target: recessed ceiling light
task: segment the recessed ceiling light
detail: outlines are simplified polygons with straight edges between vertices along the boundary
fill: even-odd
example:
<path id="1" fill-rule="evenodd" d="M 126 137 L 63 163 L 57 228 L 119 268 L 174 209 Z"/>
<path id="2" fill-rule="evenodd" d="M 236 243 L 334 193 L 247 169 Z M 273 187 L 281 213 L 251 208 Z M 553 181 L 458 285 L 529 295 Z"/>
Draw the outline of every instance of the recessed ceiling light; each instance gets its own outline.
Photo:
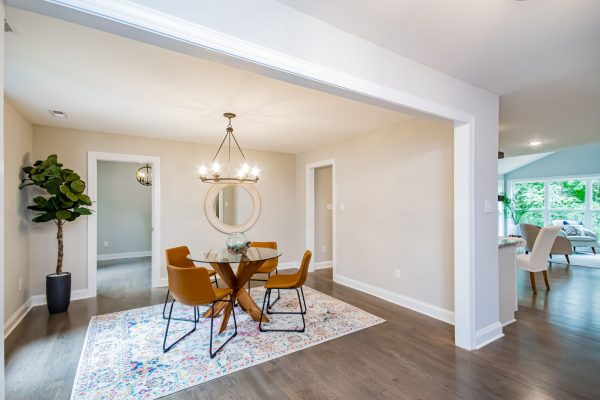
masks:
<path id="1" fill-rule="evenodd" d="M 543 143 L 540 141 L 530 141 L 528 144 L 533 147 L 535 147 L 540 145 Z"/>
<path id="2" fill-rule="evenodd" d="M 66 113 L 62 111 L 58 110 L 49 110 L 50 115 L 56 118 L 67 119 L 68 117 Z"/>

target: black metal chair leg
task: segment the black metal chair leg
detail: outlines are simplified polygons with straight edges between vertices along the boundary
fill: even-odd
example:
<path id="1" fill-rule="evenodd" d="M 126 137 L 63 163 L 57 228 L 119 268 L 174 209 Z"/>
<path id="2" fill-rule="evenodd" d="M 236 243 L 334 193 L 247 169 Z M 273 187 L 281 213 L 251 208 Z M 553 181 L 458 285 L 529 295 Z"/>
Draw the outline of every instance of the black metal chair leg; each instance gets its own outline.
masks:
<path id="1" fill-rule="evenodd" d="M 304 305 L 303 315 L 304 314 L 306 314 L 307 310 L 307 308 L 305 298 L 303 291 L 303 287 L 301 285 L 300 289 L 301 295 L 302 293 L 302 298 Z M 302 303 L 301 305 L 301 311 L 302 309 Z"/>
<path id="2" fill-rule="evenodd" d="M 230 294 L 230 298 L 229 302 L 231 306 L 232 310 L 233 317 L 234 323 L 234 332 L 216 351 L 212 352 L 213 338 L 214 314 L 214 307 L 215 301 L 211 305 L 211 319 L 209 352 L 210 358 L 214 358 L 220 350 L 236 336 L 237 336 L 237 325 L 235 313 L 235 309 L 232 296 Z"/>
<path id="3" fill-rule="evenodd" d="M 261 317 L 259 321 L 259 330 L 262 332 L 304 332 L 306 327 L 304 315 L 306 314 L 306 305 L 304 301 L 305 308 L 303 311 L 302 304 L 303 304 L 302 300 L 304 296 L 302 291 L 302 299 L 300 293 L 300 292 L 297 288 L 293 288 L 296 292 L 298 297 L 300 312 L 283 312 L 269 311 L 267 308 L 267 313 L 270 314 L 296 315 L 301 315 L 303 324 L 301 329 L 289 329 L 291 330 L 283 329 L 266 329 L 262 327 L 262 319 L 265 308 L 265 304 L 268 298 L 270 298 L 271 289 L 267 289 L 264 296 L 263 303 L 261 310 Z"/>
<path id="4" fill-rule="evenodd" d="M 217 276 L 218 275 L 214 275 L 214 283 L 217 289 L 218 288 L 219 288 Z"/>
<path id="5" fill-rule="evenodd" d="M 270 289 L 266 289 L 263 299 L 263 303 L 261 309 L 261 313 L 259 321 L 259 330 L 263 332 L 265 331 L 262 327 L 262 321 L 264 313 L 265 303 L 268 294 L 270 294 Z"/>
<path id="6" fill-rule="evenodd" d="M 168 299 L 170 294 L 170 290 L 168 288 L 167 293 L 165 299 L 163 310 L 162 316 L 163 314 L 163 319 L 167 319 L 169 317 L 166 314 L 166 308 L 168 301 Z"/>
<path id="7" fill-rule="evenodd" d="M 165 314 L 166 312 L 166 307 L 167 305 L 170 292 L 170 290 L 168 289 L 163 309 L 163 316 L 162 314 L 163 319 L 168 319 L 169 317 Z M 198 318 L 194 317 L 194 320 L 190 320 L 186 318 L 179 318 L 171 317 L 172 320 L 183 321 L 190 322 L 194 322 L 194 321 L 198 322 L 199 320 L 199 316 Z"/>
<path id="8" fill-rule="evenodd" d="M 172 315 L 173 307 L 175 303 L 175 299 L 171 304 L 167 325 L 163 341 L 163 353 L 165 353 L 175 346 L 175 345 L 188 336 L 196 330 L 199 314 L 199 310 L 197 310 L 197 307 L 193 307 L 193 311 L 194 315 L 193 320 L 194 325 L 193 329 L 178 339 L 173 343 L 167 347 L 166 342 L 167 342 L 168 332 L 170 325 Z M 190 320 L 185 320 L 188 321 Z"/>

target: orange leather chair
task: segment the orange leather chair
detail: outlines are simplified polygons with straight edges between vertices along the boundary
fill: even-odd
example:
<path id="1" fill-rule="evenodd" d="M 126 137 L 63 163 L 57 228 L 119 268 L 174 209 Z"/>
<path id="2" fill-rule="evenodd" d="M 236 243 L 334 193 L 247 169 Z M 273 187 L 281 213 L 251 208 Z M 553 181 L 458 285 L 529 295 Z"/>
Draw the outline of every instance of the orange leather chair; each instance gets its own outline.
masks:
<path id="1" fill-rule="evenodd" d="M 166 260 L 167 265 L 176 266 L 182 268 L 187 268 L 196 267 L 194 263 L 188 257 L 190 252 L 187 246 L 178 246 L 180 247 L 170 248 L 165 250 Z M 213 282 L 218 289 L 217 275 L 214 270 L 208 270 L 209 276 L 213 278 Z M 163 311 L 163 319 L 167 319 L 166 312 L 166 308 L 170 292 L 170 290 L 168 289 L 164 304 Z"/>
<path id="2" fill-rule="evenodd" d="M 278 268 L 278 257 L 273 259 L 265 261 L 261 266 L 256 272 L 255 274 L 266 274 L 268 279 L 252 279 L 252 278 L 248 280 L 248 293 L 249 295 L 251 290 L 250 281 L 267 282 L 273 272 L 278 273 L 277 266 Z M 273 249 L 277 250 L 277 242 L 251 242 L 250 246 L 253 247 L 266 248 Z M 280 293 L 278 289 L 278 295 L 274 302 L 268 304 L 268 308 L 271 308 L 280 298 Z"/>
<path id="3" fill-rule="evenodd" d="M 259 324 L 259 330 L 263 332 L 269 331 L 284 332 L 305 332 L 305 320 L 304 316 L 307 312 L 307 308 L 302 286 L 304 285 L 308 274 L 308 270 L 312 254 L 310 250 L 306 250 L 303 257 L 301 265 L 297 273 L 286 275 L 275 275 L 270 277 L 267 281 L 264 287 L 266 289 L 261 310 L 261 316 Z M 265 311 L 269 314 L 301 315 L 303 324 L 301 329 L 294 329 L 290 330 L 282 329 L 264 329 L 262 326 L 262 319 L 265 309 L 265 304 L 270 304 L 270 297 L 272 289 L 285 290 L 295 290 L 298 297 L 300 312 L 281 312 L 271 311 L 268 307 Z"/>
<path id="4" fill-rule="evenodd" d="M 200 317 L 200 313 L 199 306 L 210 304 L 212 312 L 211 314 L 209 355 L 213 359 L 219 351 L 232 339 L 237 335 L 237 326 L 232 295 L 232 290 L 228 288 L 213 288 L 209 276 L 209 271 L 203 267 L 193 268 L 186 267 L 182 268 L 169 265 L 167 267 L 170 292 L 174 299 L 171 304 L 163 342 L 163 352 L 167 352 L 178 343 L 196 330 L 197 323 Z M 218 302 L 228 302 L 232 308 L 233 319 L 234 323 L 234 333 L 215 351 L 212 350 L 213 338 L 214 312 L 214 305 Z M 194 328 L 168 346 L 167 345 L 167 340 L 169 328 L 172 317 L 173 307 L 176 301 L 193 308 L 194 318 L 193 317 Z M 228 296 L 230 300 L 223 300 Z"/>

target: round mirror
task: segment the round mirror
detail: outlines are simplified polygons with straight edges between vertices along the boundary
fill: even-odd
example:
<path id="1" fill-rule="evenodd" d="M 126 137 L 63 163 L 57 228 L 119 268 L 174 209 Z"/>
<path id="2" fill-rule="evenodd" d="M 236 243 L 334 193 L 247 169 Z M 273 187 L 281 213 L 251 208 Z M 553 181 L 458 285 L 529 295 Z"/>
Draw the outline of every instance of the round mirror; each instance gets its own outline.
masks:
<path id="1" fill-rule="evenodd" d="M 254 184 L 214 184 L 207 194 L 205 201 L 205 211 L 208 221 L 218 230 L 225 233 L 244 232 L 251 228 L 257 222 L 260 212 L 260 198 Z"/>

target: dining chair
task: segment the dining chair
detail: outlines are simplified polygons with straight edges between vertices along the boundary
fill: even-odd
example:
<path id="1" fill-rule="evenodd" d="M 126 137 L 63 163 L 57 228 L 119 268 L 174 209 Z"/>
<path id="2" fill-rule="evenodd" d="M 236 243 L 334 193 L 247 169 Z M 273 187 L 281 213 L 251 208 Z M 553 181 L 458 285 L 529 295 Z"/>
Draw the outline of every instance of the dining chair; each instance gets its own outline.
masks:
<path id="1" fill-rule="evenodd" d="M 261 279 L 251 278 L 248 282 L 248 294 L 250 294 L 251 288 L 251 281 L 260 282 L 267 282 L 273 272 L 277 275 L 278 273 L 278 257 L 273 259 L 265 261 L 253 276 L 257 274 L 266 274 L 268 279 Z M 250 247 L 266 248 L 273 249 L 277 250 L 277 242 L 251 242 Z M 271 303 L 266 306 L 270 309 L 280 298 L 280 292 L 278 289 L 278 294 L 276 299 Z"/>
<path id="2" fill-rule="evenodd" d="M 170 308 L 163 341 L 163 352 L 167 352 L 178 343 L 196 330 L 197 324 L 200 318 L 200 313 L 199 306 L 210 304 L 211 310 L 209 355 L 213 359 L 219 351 L 231 340 L 237 335 L 237 325 L 235 313 L 235 308 L 233 302 L 232 289 L 226 288 L 213 288 L 209 275 L 209 271 L 203 267 L 192 268 L 167 265 L 168 275 L 169 289 L 173 299 Z M 234 326 L 234 333 L 217 349 L 213 353 L 213 328 L 215 315 L 214 311 L 214 307 L 217 302 L 227 302 L 232 310 Z M 193 313 L 194 317 L 192 321 L 194 325 L 193 329 L 188 332 L 167 347 L 167 339 L 174 305 L 176 301 L 180 303 L 193 308 Z M 224 299 L 229 296 L 229 300 Z"/>
<path id="3" fill-rule="evenodd" d="M 195 268 L 196 266 L 188 257 L 190 252 L 187 246 L 178 246 L 180 247 L 170 248 L 165 250 L 166 260 L 166 264 L 182 268 Z M 165 299 L 163 310 L 163 319 L 167 319 L 166 313 L 166 309 L 170 293 L 170 289 L 168 289 Z M 217 273 L 213 270 L 208 270 L 209 277 L 213 277 L 213 282 L 218 289 Z"/>
<path id="4" fill-rule="evenodd" d="M 304 316 L 307 312 L 307 308 L 303 290 L 303 286 L 306 280 L 308 274 L 308 270 L 312 254 L 310 250 L 306 250 L 303 257 L 300 267 L 297 273 L 293 274 L 288 274 L 274 275 L 269 278 L 264 286 L 266 290 L 264 296 L 261 311 L 261 317 L 259 320 L 259 330 L 263 332 L 271 331 L 278 332 L 305 332 L 305 320 Z M 262 320 L 265 310 L 265 303 L 270 303 L 270 297 L 272 289 L 285 290 L 295 290 L 299 301 L 300 312 L 291 312 L 273 311 L 267 308 L 266 311 L 269 314 L 301 315 L 303 324 L 301 329 L 266 329 L 262 327 Z"/>
<path id="5" fill-rule="evenodd" d="M 560 226 L 550 226 L 541 228 L 530 253 L 517 255 L 516 263 L 518 267 L 529 272 L 532 289 L 534 294 L 537 294 L 537 290 L 535 280 L 535 272 L 542 272 L 547 290 L 550 290 L 550 286 L 547 274 L 549 264 L 548 261 L 548 256 L 560 229 Z"/>

